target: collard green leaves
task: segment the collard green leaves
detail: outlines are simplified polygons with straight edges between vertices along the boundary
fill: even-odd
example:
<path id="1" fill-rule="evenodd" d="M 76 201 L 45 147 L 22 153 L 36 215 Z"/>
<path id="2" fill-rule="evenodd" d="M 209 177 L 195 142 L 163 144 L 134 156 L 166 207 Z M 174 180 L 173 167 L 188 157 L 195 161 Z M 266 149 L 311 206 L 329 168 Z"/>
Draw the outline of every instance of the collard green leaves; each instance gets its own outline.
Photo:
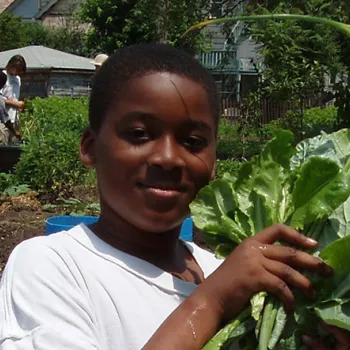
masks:
<path id="1" fill-rule="evenodd" d="M 310 276 L 318 289 L 319 297 L 316 303 L 312 304 L 308 301 L 299 300 L 299 311 L 303 310 L 311 317 L 318 317 L 331 324 L 350 330 L 350 244 L 350 130 L 344 129 L 332 134 L 324 134 L 301 142 L 295 147 L 291 146 L 293 135 L 287 131 L 280 131 L 266 146 L 260 155 L 242 165 L 237 175 L 227 174 L 220 180 L 215 181 L 200 191 L 197 198 L 190 206 L 195 225 L 206 232 L 205 236 L 220 257 L 226 257 L 234 247 L 243 240 L 276 223 L 285 223 L 318 240 L 319 244 L 311 253 L 321 257 L 334 268 L 334 275 L 328 279 L 317 276 Z M 278 343 L 278 348 L 301 349 L 300 336 L 305 329 L 311 329 L 306 324 L 309 317 L 297 317 L 291 324 L 289 315 L 287 323 L 282 312 L 280 329 L 272 331 L 273 336 L 269 344 L 272 349 Z M 261 320 L 261 301 L 269 302 L 270 298 L 259 294 L 252 300 L 253 320 L 258 323 L 256 329 L 258 333 Z M 293 331 L 290 331 L 290 325 L 294 322 Z M 282 332 L 283 324 L 287 327 Z"/>

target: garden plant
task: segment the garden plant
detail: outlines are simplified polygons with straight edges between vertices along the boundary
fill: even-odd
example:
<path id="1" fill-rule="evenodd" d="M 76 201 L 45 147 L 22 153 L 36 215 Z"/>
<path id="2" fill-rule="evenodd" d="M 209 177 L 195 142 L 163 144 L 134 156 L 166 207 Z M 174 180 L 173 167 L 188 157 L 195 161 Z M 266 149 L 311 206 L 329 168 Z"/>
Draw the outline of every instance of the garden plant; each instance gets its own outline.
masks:
<path id="1" fill-rule="evenodd" d="M 294 148 L 293 143 L 293 134 L 289 131 L 277 131 L 274 138 L 268 142 L 259 154 L 243 164 L 234 174 L 228 173 L 201 190 L 196 199 L 191 205 L 191 212 L 196 226 L 204 231 L 205 240 L 215 250 L 218 257 L 225 258 L 240 243 L 245 239 L 276 223 L 284 223 L 302 232 L 309 237 L 318 241 L 318 247 L 308 252 L 322 259 L 333 268 L 333 277 L 324 278 L 311 274 L 306 274 L 318 292 L 317 297 L 311 300 L 295 291 L 296 305 L 293 312 L 287 313 L 282 303 L 274 297 L 262 291 L 251 298 L 251 305 L 215 335 L 203 349 L 209 350 L 218 349 L 229 349 L 235 342 L 240 341 L 241 348 L 265 350 L 270 349 L 303 349 L 301 337 L 305 333 L 321 336 L 326 332 L 320 327 L 321 321 L 350 331 L 350 271 L 348 260 L 350 253 L 349 199 L 350 191 L 350 129 L 345 129 L 329 134 L 323 133 L 319 136 L 302 141 Z M 189 30 L 201 28 L 209 24 L 231 22 L 241 20 L 253 21 L 257 20 L 290 19 L 328 24 L 350 37 L 350 25 L 323 18 L 290 14 L 274 14 L 272 15 L 242 16 L 212 20 L 200 23 Z"/>

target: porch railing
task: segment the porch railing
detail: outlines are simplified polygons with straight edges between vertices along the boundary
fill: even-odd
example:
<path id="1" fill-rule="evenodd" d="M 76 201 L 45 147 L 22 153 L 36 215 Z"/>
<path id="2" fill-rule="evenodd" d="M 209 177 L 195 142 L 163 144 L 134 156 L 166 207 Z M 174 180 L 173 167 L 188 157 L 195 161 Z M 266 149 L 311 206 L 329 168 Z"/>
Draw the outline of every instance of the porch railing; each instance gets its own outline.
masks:
<path id="1" fill-rule="evenodd" d="M 217 51 L 211 51 L 207 53 L 200 53 L 197 57 L 201 64 L 208 69 L 221 72 L 242 73 L 244 72 L 249 73 L 257 73 L 257 69 L 254 63 L 249 60 L 245 59 L 236 59 L 236 51 L 215 50 Z"/>

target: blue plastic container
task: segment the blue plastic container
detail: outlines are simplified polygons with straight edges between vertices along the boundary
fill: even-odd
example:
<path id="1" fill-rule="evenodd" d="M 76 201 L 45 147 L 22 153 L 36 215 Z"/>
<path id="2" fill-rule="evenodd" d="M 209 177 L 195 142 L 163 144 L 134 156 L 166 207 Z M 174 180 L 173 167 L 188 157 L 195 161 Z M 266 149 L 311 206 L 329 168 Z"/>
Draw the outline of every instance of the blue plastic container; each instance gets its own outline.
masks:
<path id="1" fill-rule="evenodd" d="M 59 232 L 64 230 L 68 230 L 75 226 L 80 224 L 83 223 L 87 225 L 94 223 L 98 220 L 98 216 L 71 216 L 68 215 L 64 216 L 54 216 L 47 219 L 46 224 L 46 235 L 53 234 L 51 233 Z"/>
<path id="2" fill-rule="evenodd" d="M 185 219 L 182 225 L 180 233 L 180 238 L 186 241 L 188 241 L 192 242 L 193 240 L 193 221 L 191 217 L 190 217 L 186 219 Z"/>
<path id="3" fill-rule="evenodd" d="M 95 223 L 99 218 L 96 216 L 72 216 L 66 215 L 68 216 L 54 216 L 47 219 L 46 224 L 46 235 L 49 235 L 53 233 L 71 229 L 73 227 L 82 223 L 87 225 Z M 180 234 L 180 238 L 187 241 L 193 241 L 193 221 L 191 217 L 185 219 L 182 226 Z"/>

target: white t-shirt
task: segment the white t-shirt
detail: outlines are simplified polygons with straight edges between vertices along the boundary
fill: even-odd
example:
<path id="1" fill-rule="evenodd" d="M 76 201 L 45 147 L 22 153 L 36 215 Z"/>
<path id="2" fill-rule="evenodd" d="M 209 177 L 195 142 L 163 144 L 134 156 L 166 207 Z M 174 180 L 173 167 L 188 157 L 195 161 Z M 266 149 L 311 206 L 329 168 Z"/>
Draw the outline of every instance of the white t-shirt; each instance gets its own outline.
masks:
<path id="1" fill-rule="evenodd" d="M 195 289 L 196 285 L 179 279 L 151 264 L 114 248 L 100 239 L 83 224 L 65 232 L 58 233 L 45 237 L 38 237 L 23 242 L 15 248 L 5 269 L 0 288 L 0 349 L 5 350 L 59 350 L 63 349 L 76 350 L 140 350 L 160 325 L 175 308 Z M 185 243 L 202 269 L 205 277 L 212 273 L 221 263 L 210 253 L 191 243 Z"/>
<path id="2" fill-rule="evenodd" d="M 4 69 L 3 72 L 7 75 L 7 80 L 5 85 L 1 90 L 2 95 L 6 98 L 10 100 L 18 100 L 20 94 L 21 80 L 19 76 L 10 75 Z M 18 119 L 18 109 L 14 107 L 8 106 L 7 105 L 7 110 L 9 118 L 9 120 L 13 123 L 15 123 Z"/>

